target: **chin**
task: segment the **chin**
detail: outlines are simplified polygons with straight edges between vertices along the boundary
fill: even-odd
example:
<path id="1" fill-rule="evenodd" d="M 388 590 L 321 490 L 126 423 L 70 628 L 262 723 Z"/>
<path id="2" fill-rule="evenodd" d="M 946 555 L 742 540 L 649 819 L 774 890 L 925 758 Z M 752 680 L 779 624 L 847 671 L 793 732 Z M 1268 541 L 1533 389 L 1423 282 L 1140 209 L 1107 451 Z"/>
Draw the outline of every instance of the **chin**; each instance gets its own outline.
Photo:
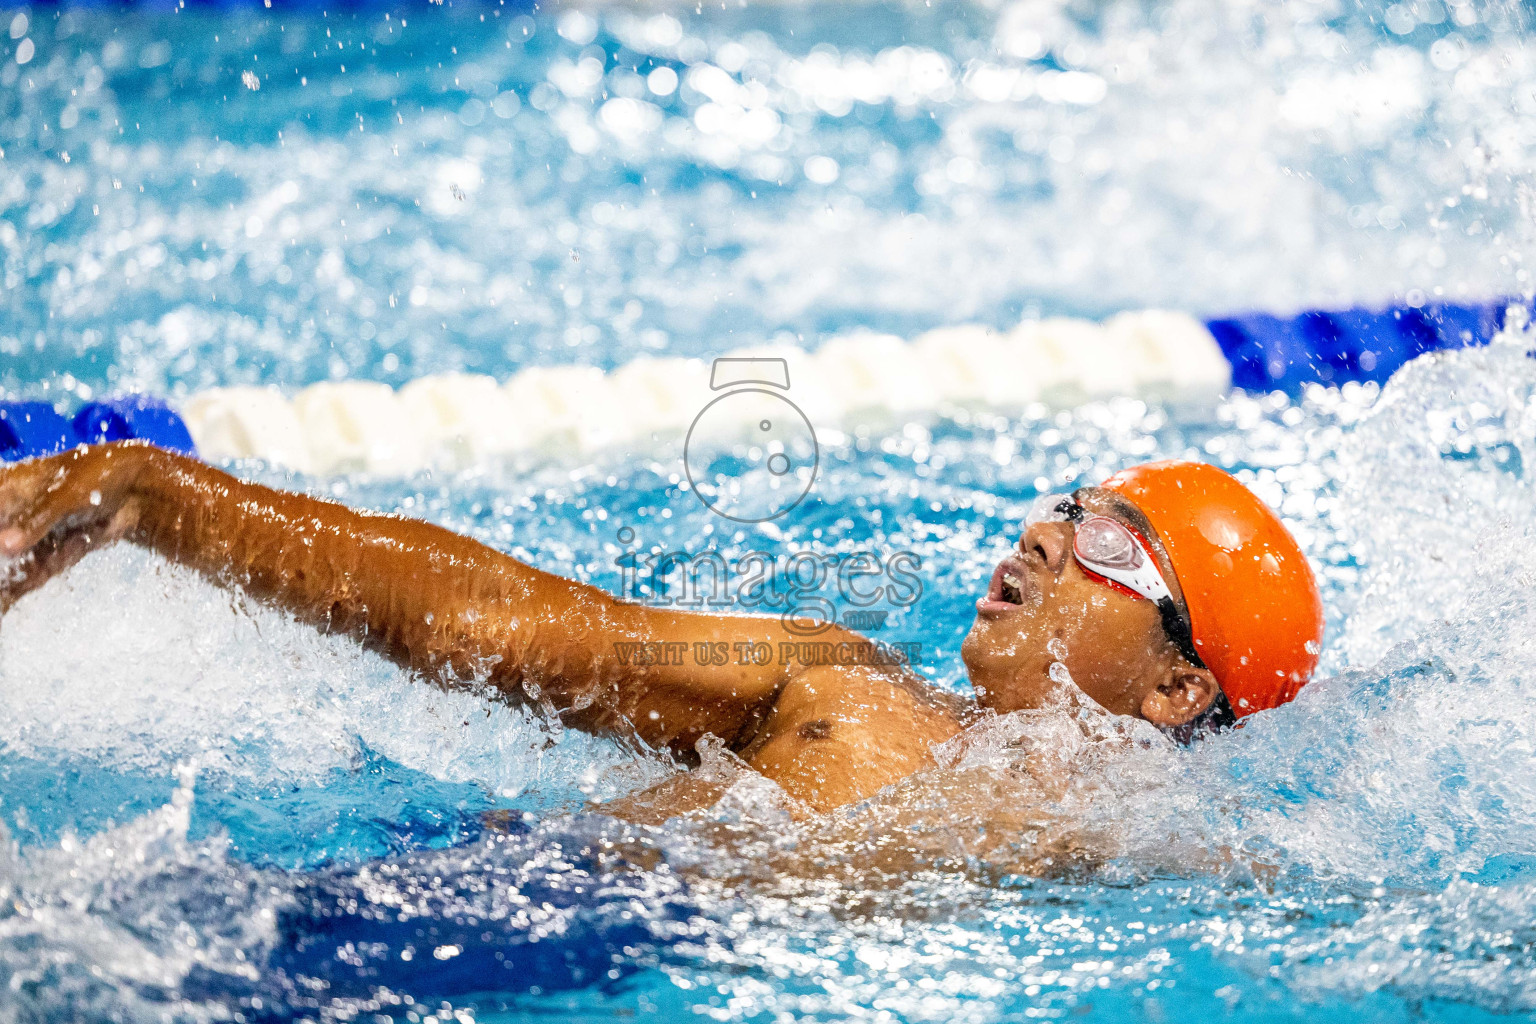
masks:
<path id="1" fill-rule="evenodd" d="M 1024 656 L 1016 648 L 1006 652 L 998 651 L 996 643 L 979 622 L 968 635 L 962 645 L 961 654 L 978 703 L 1000 714 L 1042 706 L 1056 685 L 1049 675 L 1050 657 L 1042 654 L 1038 656 Z"/>
<path id="2" fill-rule="evenodd" d="M 985 707 L 991 707 L 996 695 L 995 682 L 996 674 L 985 655 L 986 643 L 978 637 L 979 624 L 974 625 L 962 643 L 961 657 L 978 703 Z"/>

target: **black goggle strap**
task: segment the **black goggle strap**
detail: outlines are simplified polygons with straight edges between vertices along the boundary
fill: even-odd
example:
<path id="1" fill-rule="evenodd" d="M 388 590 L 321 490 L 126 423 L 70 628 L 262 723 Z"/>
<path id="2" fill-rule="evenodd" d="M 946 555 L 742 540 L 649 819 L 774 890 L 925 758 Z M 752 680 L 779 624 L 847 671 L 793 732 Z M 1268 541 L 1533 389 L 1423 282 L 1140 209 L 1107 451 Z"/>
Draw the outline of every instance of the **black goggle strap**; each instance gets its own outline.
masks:
<path id="1" fill-rule="evenodd" d="M 1237 718 L 1227 697 L 1220 688 L 1219 681 L 1216 697 L 1208 708 L 1189 723 L 1165 731 L 1177 742 L 1187 746 L 1206 733 L 1223 731 L 1235 726 Z M 1185 658 L 1193 665 L 1206 668 L 1193 643 L 1190 628 L 1171 598 L 1164 598 L 1158 605 L 1165 631 Z"/>
<path id="2" fill-rule="evenodd" d="M 1191 629 L 1186 619 L 1180 613 L 1173 599 L 1169 597 L 1158 601 L 1158 607 L 1165 631 L 1181 653 L 1191 664 L 1202 668 L 1206 667 L 1193 642 Z"/>

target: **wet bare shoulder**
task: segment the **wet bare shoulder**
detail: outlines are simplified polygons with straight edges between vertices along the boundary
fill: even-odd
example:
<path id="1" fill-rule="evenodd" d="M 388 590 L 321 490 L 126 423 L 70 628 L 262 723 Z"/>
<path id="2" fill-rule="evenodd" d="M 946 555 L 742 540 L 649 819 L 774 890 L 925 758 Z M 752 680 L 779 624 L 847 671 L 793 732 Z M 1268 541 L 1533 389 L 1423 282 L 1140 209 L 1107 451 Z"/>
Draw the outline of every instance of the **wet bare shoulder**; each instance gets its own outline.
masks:
<path id="1" fill-rule="evenodd" d="M 756 737 L 740 752 L 749 765 L 819 811 L 858 801 L 932 763 L 932 747 L 954 736 L 966 725 L 971 713 L 964 699 L 940 691 L 907 674 L 869 668 L 831 667 L 809 670 L 787 684 Z"/>

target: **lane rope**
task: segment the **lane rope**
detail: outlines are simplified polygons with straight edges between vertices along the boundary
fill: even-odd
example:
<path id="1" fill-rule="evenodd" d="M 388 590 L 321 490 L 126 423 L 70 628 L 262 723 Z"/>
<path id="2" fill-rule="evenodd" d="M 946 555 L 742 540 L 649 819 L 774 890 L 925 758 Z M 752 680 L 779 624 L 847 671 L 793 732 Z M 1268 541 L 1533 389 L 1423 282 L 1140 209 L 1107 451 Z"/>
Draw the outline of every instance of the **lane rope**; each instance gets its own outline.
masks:
<path id="1" fill-rule="evenodd" d="M 1102 322 L 1063 318 L 1027 321 L 1006 332 L 978 325 L 947 326 L 908 340 L 875 332 L 839 336 L 811 353 L 791 346 L 758 346 L 730 352 L 713 366 L 702 359 L 641 356 L 611 372 L 575 365 L 524 368 L 503 382 L 485 375 L 447 374 L 422 377 L 397 390 L 381 383 L 350 379 L 316 384 L 289 395 L 268 386 L 215 388 L 194 394 L 173 407 L 151 396 L 130 395 L 87 403 L 68 415 L 44 401 L 0 402 L 0 459 L 15 460 L 79 444 L 138 437 L 214 461 L 259 459 L 306 473 L 405 476 L 428 467 L 461 468 L 516 453 L 578 454 L 645 441 L 680 438 L 720 390 L 720 365 L 744 361 L 781 366 L 785 377 L 760 384 L 780 389 L 817 428 L 881 427 L 921 413 L 966 409 L 1016 413 L 1037 402 L 1060 409 L 1119 395 L 1173 403 L 1214 401 L 1234 386 L 1252 391 L 1298 391 L 1306 385 L 1386 380 L 1401 364 L 1425 352 L 1485 344 L 1503 327 L 1505 303 L 1303 312 L 1289 318 L 1253 313 L 1203 322 L 1185 313 L 1151 310 L 1121 313 Z"/>

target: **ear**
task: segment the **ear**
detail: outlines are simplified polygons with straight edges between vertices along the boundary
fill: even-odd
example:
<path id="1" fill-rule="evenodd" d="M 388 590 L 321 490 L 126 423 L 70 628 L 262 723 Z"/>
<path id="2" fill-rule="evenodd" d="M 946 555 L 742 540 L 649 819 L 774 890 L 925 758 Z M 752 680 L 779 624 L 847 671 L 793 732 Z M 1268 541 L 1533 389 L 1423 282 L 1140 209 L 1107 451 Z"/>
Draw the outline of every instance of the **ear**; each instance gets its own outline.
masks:
<path id="1" fill-rule="evenodd" d="M 1169 728 L 1187 724 L 1211 706 L 1219 690 L 1214 674 L 1207 669 L 1193 665 L 1183 658 L 1178 658 L 1169 666 L 1167 677 L 1144 695 L 1141 706 L 1141 716 L 1158 727 Z"/>

